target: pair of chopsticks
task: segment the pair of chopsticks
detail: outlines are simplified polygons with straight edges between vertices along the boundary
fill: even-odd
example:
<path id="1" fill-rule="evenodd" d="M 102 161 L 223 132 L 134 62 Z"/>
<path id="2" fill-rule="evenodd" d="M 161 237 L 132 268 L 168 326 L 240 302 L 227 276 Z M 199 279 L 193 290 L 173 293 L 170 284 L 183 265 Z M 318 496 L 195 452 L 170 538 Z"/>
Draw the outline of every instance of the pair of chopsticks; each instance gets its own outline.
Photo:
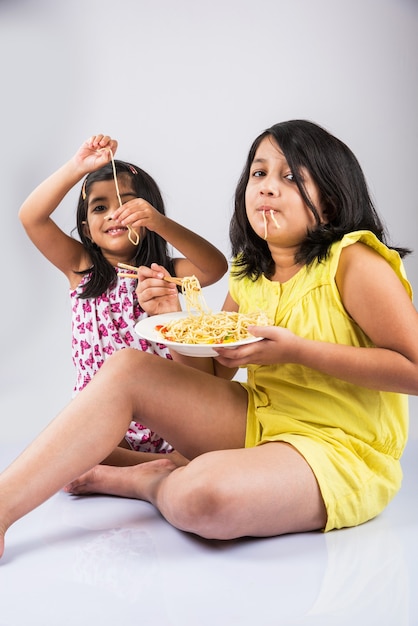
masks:
<path id="1" fill-rule="evenodd" d="M 118 268 L 129 270 L 128 272 L 119 272 L 117 276 L 128 278 L 138 279 L 137 272 L 137 268 L 133 266 L 126 264 L 122 263 L 118 263 Z M 182 286 L 182 279 L 180 278 L 168 276 L 164 276 L 163 278 L 165 281 L 173 283 L 179 286 Z"/>

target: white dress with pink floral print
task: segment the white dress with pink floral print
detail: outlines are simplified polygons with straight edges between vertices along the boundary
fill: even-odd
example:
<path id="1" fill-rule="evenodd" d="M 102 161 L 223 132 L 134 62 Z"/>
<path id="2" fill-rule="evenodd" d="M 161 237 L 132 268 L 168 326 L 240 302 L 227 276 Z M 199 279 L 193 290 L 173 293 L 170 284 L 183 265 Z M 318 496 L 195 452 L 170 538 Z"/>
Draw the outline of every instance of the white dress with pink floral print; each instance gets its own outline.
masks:
<path id="1" fill-rule="evenodd" d="M 107 358 L 116 351 L 128 347 L 151 353 L 167 359 L 173 358 L 164 344 L 149 342 L 139 337 L 134 330 L 135 323 L 147 316 L 138 303 L 135 280 L 118 276 L 116 284 L 99 297 L 83 299 L 79 297 L 91 274 L 86 274 L 76 289 L 70 291 L 72 314 L 72 356 L 76 371 L 76 381 L 73 393 L 73 397 L 88 384 Z M 154 432 L 137 422 L 132 422 L 125 438 L 134 450 L 146 452 L 170 452 L 173 448 Z"/>

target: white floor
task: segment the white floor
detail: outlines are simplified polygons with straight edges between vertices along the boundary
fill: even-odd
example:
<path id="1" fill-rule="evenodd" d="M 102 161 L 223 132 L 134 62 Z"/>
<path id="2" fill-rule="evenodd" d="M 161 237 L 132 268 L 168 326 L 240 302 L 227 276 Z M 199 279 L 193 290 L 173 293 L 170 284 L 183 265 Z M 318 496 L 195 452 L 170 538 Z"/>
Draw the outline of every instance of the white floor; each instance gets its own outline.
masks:
<path id="1" fill-rule="evenodd" d="M 92 624 L 130 626 L 199 626 L 238 625 L 401 626 L 418 625 L 418 508 L 417 487 L 418 465 L 418 438 L 409 441 L 404 457 L 404 483 L 400 493 L 380 517 L 358 528 L 328 533 L 303 534 L 269 539 L 250 539 L 233 542 L 207 542 L 173 529 L 147 503 L 101 496 L 76 498 L 61 492 L 10 529 L 6 538 L 6 552 L 0 563 L 0 626 L 68 626 Z M 15 446 L 0 448 L 1 466 L 5 466 L 19 452 Z"/>

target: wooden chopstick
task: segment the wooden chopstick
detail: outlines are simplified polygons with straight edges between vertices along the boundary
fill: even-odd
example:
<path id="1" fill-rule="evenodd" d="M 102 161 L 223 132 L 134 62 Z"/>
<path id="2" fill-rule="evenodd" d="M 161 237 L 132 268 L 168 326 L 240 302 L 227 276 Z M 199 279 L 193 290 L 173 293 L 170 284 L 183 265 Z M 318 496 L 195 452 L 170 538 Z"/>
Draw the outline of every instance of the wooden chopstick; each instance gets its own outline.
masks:
<path id="1" fill-rule="evenodd" d="M 179 286 L 181 286 L 183 282 L 181 278 L 172 277 L 168 276 L 164 276 L 163 278 L 165 281 L 173 283 Z"/>
<path id="2" fill-rule="evenodd" d="M 136 279 L 138 278 L 137 274 L 129 273 L 125 273 L 119 272 L 118 275 L 120 277 Z"/>
<path id="3" fill-rule="evenodd" d="M 124 269 L 131 270 L 136 273 L 137 269 L 135 266 L 130 265 L 122 263 L 118 263 L 118 267 Z"/>
<path id="4" fill-rule="evenodd" d="M 122 269 L 131 270 L 131 272 L 127 273 L 118 273 L 118 275 L 122 277 L 133 278 L 137 278 L 137 268 L 131 265 L 122 263 L 118 263 L 118 267 Z M 180 286 L 182 285 L 182 279 L 180 278 L 168 276 L 164 276 L 163 279 L 168 282 L 176 284 Z"/>

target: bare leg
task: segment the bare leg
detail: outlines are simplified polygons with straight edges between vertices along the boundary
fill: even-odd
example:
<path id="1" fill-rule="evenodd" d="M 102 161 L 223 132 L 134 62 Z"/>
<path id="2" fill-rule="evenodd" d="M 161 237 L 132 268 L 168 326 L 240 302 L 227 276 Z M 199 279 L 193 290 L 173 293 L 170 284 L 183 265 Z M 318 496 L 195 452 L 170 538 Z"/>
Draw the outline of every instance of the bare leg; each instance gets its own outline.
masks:
<path id="1" fill-rule="evenodd" d="M 164 459 L 133 468 L 119 468 L 99 466 L 73 482 L 67 489 L 73 493 L 101 492 L 146 500 L 154 504 L 168 521 L 179 529 L 191 532 L 207 538 L 228 539 L 246 536 L 267 536 L 320 529 L 326 525 L 326 512 L 317 482 L 308 464 L 294 448 L 284 443 L 276 442 L 250 449 L 210 452 L 195 459 L 186 466 L 178 468 L 171 461 Z"/>
<path id="2" fill-rule="evenodd" d="M 148 498 L 143 497 L 143 491 L 140 485 L 146 485 L 149 489 L 149 484 L 154 482 L 154 480 L 158 483 L 169 475 L 180 466 L 175 463 L 165 456 L 164 458 L 150 462 L 146 464 L 146 471 L 142 472 L 136 472 L 132 466 L 127 467 L 104 465 L 100 464 L 80 476 L 65 487 L 64 491 L 77 495 L 87 495 L 100 493 L 108 495 L 112 495 L 129 498 L 146 500 Z"/>
<path id="3" fill-rule="evenodd" d="M 188 459 L 210 450 L 242 447 L 244 443 L 247 400 L 247 393 L 239 384 L 220 379 L 192 368 L 134 350 L 127 349 L 114 354 L 104 365 L 89 384 L 0 477 L 0 538 L 12 523 L 40 504 L 64 486 L 106 458 L 122 439 L 131 421 L 141 417 L 149 428 L 159 433 Z M 65 446 L 60 446 L 59 441 L 65 441 Z"/>
<path id="4" fill-rule="evenodd" d="M 106 465 L 118 466 L 122 467 L 126 466 L 130 466 L 161 459 L 162 458 L 170 458 L 170 460 L 175 460 L 177 465 L 182 465 L 187 464 L 188 460 L 182 455 L 175 450 L 169 453 L 160 453 L 136 451 L 129 448 L 119 446 L 114 449 L 110 455 L 103 459 L 102 463 Z"/>

